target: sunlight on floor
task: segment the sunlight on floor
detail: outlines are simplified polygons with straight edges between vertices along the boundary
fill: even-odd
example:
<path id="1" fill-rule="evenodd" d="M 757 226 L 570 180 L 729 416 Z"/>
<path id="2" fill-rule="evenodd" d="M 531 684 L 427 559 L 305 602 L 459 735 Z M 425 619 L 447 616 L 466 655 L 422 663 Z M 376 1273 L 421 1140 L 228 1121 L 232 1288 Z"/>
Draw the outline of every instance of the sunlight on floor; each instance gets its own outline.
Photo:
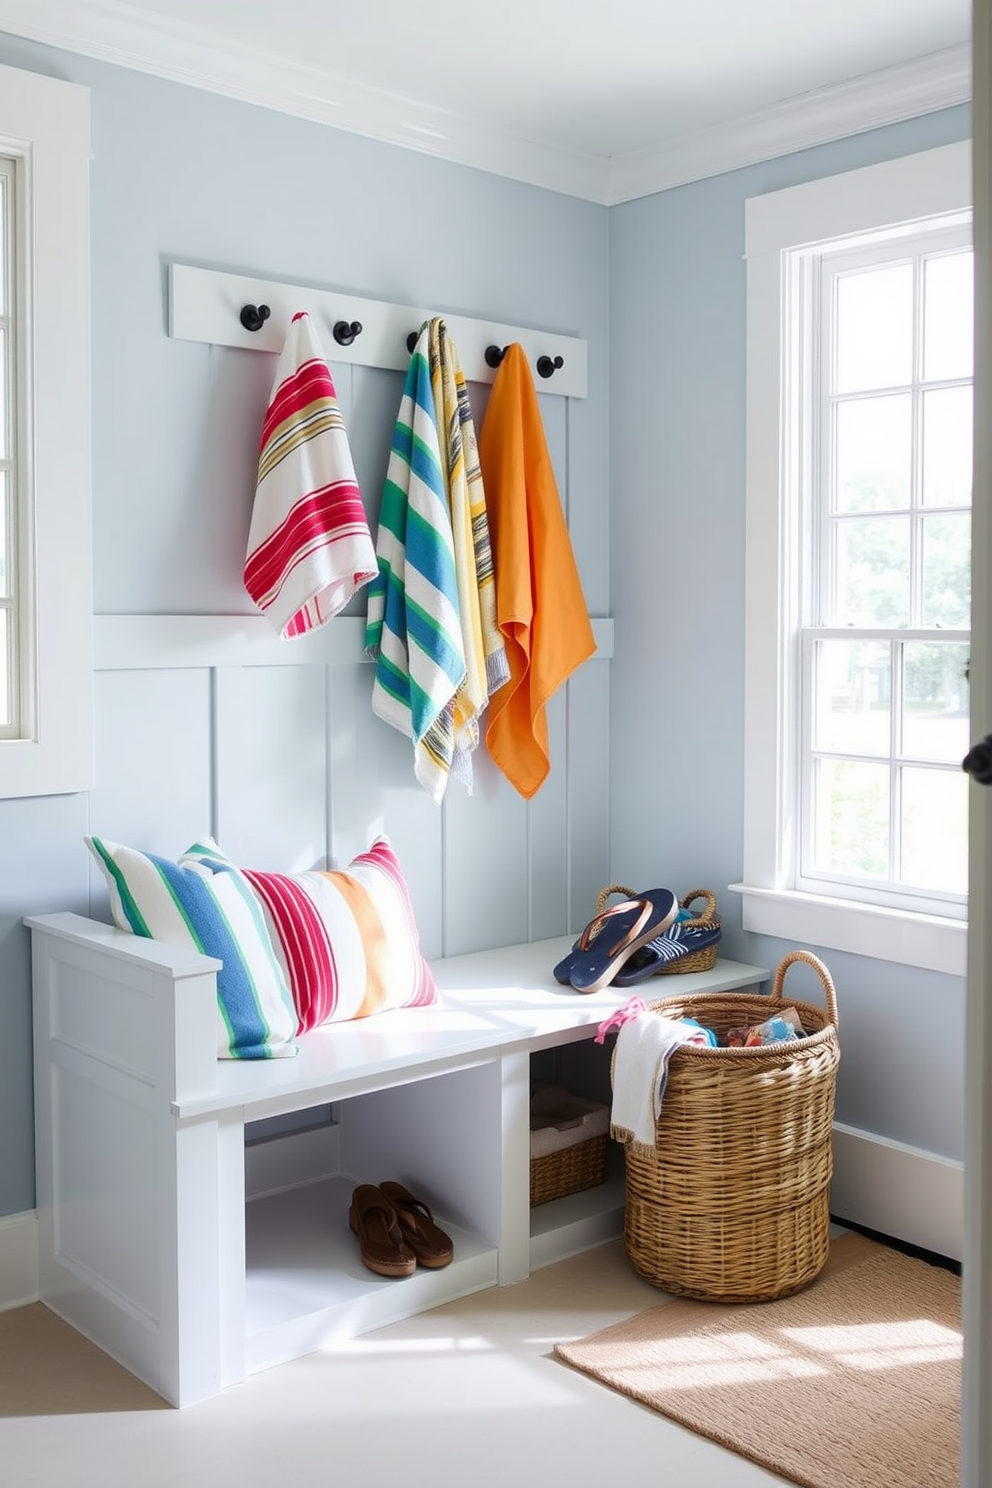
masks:
<path id="1" fill-rule="evenodd" d="M 621 1372 L 625 1387 L 635 1388 L 639 1379 L 650 1379 L 653 1391 L 710 1388 L 719 1385 L 776 1381 L 788 1377 L 823 1375 L 829 1372 L 823 1364 L 804 1357 L 752 1334 L 737 1333 L 696 1338 L 656 1341 L 650 1345 L 650 1357 L 635 1362 Z"/>
<path id="2" fill-rule="evenodd" d="M 821 1354 L 828 1353 L 846 1368 L 875 1371 L 921 1363 L 960 1359 L 964 1353 L 961 1333 L 924 1318 L 896 1322 L 801 1329 L 782 1329 L 782 1335 L 801 1347 Z"/>
<path id="3" fill-rule="evenodd" d="M 836 1369 L 874 1372 L 962 1358 L 962 1334 L 925 1318 L 884 1323 L 780 1329 L 780 1344 L 747 1332 L 654 1340 L 650 1345 L 650 1357 L 639 1358 L 621 1372 L 625 1386 L 635 1388 L 637 1381 L 650 1377 L 654 1390 L 704 1389 L 726 1384 L 755 1383 L 828 1374 Z"/>

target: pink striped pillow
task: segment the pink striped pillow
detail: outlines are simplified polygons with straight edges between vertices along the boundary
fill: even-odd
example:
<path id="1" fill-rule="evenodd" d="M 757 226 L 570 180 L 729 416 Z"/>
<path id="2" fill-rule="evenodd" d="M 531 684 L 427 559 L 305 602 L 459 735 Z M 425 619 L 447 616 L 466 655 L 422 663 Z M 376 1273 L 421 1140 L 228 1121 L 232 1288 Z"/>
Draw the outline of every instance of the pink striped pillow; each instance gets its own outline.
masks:
<path id="1" fill-rule="evenodd" d="M 260 902 L 275 952 L 293 996 L 301 1033 L 322 1024 L 359 1018 L 391 1008 L 429 1006 L 439 1000 L 433 975 L 420 950 L 419 934 L 403 872 L 387 837 L 379 837 L 345 869 L 287 874 L 241 869 Z M 190 849 L 180 862 L 194 861 L 216 871 L 229 866 L 229 859 L 209 840 Z"/>

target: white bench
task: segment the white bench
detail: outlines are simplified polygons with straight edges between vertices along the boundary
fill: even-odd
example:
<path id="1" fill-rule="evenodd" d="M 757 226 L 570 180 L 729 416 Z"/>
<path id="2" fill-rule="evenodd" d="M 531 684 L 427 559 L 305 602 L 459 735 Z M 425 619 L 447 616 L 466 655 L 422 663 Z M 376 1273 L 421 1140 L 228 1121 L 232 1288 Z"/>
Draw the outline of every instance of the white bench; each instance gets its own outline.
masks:
<path id="1" fill-rule="evenodd" d="M 618 988 L 583 997 L 553 981 L 552 968 L 572 943 L 570 937 L 474 953 L 432 963 L 442 998 L 435 1008 L 395 1011 L 310 1032 L 295 1059 L 255 1062 L 218 1061 L 215 1056 L 215 973 L 219 963 L 68 913 L 27 918 L 33 945 L 37 1197 L 41 1300 L 178 1407 L 212 1395 L 252 1372 L 486 1287 L 520 1281 L 532 1269 L 620 1234 L 623 1216 L 622 1153 L 611 1143 L 614 1170 L 601 1187 L 529 1208 L 529 1099 L 532 1070 L 549 1074 L 581 1093 L 608 1100 L 608 1049 L 592 1043 L 598 1025 L 632 994 Z M 456 1246 L 452 1265 L 399 1280 L 380 1279 L 363 1266 L 346 1217 L 353 1186 L 395 1178 L 425 1197 Z M 761 968 L 720 960 L 712 971 L 677 977 L 678 992 L 754 988 L 769 977 Z M 670 995 L 674 979 L 662 977 L 637 990 L 648 998 Z M 312 1110 L 313 1123 L 296 1116 L 282 1135 L 278 1118 Z"/>

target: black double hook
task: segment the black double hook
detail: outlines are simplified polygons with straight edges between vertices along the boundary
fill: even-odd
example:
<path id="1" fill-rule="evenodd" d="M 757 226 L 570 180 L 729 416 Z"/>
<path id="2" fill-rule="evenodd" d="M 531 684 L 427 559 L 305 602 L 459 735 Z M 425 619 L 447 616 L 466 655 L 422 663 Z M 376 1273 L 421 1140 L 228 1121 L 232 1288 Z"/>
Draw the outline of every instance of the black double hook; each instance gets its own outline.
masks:
<path id="1" fill-rule="evenodd" d="M 556 355 L 553 359 L 547 355 L 543 355 L 538 358 L 536 365 L 537 369 L 540 376 L 545 379 L 549 378 L 564 365 L 564 358 L 560 355 Z"/>
<path id="2" fill-rule="evenodd" d="M 537 359 L 536 366 L 539 375 L 545 379 L 549 378 L 564 365 L 564 359 L 560 354 L 552 358 L 546 355 L 542 355 Z M 509 348 L 491 344 L 485 348 L 484 358 L 488 366 L 492 368 L 499 368 Z"/>
<path id="3" fill-rule="evenodd" d="M 362 331 L 363 327 L 361 323 L 357 321 L 348 322 L 343 320 L 338 320 L 333 327 L 333 334 L 335 342 L 342 346 L 349 346 Z"/>
<path id="4" fill-rule="evenodd" d="M 246 303 L 241 309 L 239 318 L 242 325 L 245 329 L 251 332 L 258 332 L 269 318 L 271 313 L 270 307 L 265 304 L 254 305 Z"/>

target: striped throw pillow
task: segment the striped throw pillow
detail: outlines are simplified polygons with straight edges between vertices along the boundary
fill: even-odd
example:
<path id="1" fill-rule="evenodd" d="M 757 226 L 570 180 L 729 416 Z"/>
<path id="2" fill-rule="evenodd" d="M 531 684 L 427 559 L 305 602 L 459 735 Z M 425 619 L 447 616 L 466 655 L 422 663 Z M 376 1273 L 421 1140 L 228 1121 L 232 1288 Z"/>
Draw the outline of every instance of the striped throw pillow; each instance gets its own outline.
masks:
<path id="1" fill-rule="evenodd" d="M 224 962 L 217 974 L 218 1028 L 218 1057 L 226 1059 L 262 1059 L 295 1055 L 297 1023 L 294 1005 L 258 901 L 246 879 L 232 863 L 216 871 L 193 862 L 180 863 L 92 836 L 84 838 L 106 878 L 114 923 L 123 930 L 178 946 L 189 947 Z"/>
<path id="2" fill-rule="evenodd" d="M 360 1018 L 389 1009 L 435 1005 L 439 997 L 432 973 L 420 950 L 419 935 L 404 874 L 387 838 L 380 836 L 345 869 L 288 874 L 241 869 L 259 899 L 271 939 L 293 997 L 301 1033 L 323 1024 Z M 231 864 L 214 842 L 208 840 L 193 847 L 179 860 L 222 871 Z"/>

